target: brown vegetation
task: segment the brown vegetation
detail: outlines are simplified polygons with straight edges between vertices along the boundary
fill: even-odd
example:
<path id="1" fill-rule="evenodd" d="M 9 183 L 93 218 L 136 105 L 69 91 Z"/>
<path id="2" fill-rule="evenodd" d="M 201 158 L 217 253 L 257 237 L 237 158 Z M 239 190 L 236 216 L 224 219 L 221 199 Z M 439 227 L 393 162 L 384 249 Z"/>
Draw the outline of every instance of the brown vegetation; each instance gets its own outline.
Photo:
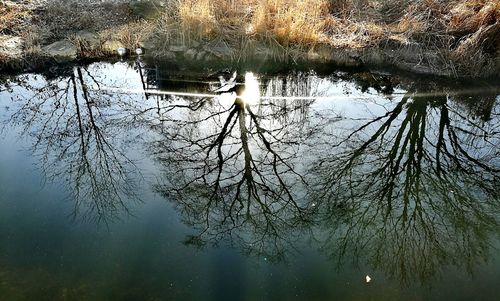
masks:
<path id="1" fill-rule="evenodd" d="M 391 41 L 393 47 L 403 49 L 409 45 L 418 45 L 422 50 L 418 55 L 438 57 L 443 68 L 450 67 L 457 73 L 473 75 L 498 73 L 499 44 L 500 3 L 496 0 L 272 0 L 149 0 L 159 12 L 155 19 L 142 19 L 133 12 L 129 4 L 122 2 L 107 2 L 96 4 L 92 1 L 71 1 L 52 0 L 37 14 L 36 25 L 20 34 L 25 36 L 28 49 L 35 49 L 38 44 L 70 36 L 73 31 L 84 29 L 98 32 L 103 40 L 112 38 L 119 40 L 127 47 L 135 47 L 148 40 L 153 41 L 159 53 L 170 45 L 188 45 L 211 42 L 216 40 L 243 53 L 250 48 L 263 47 L 288 55 L 295 52 L 305 54 L 321 45 L 340 49 L 375 49 Z M 30 17 L 30 11 L 0 6 L 0 32 L 13 31 L 20 28 L 19 21 Z"/>
<path id="2" fill-rule="evenodd" d="M 11 4 L 4 3 L 0 1 L 0 34 L 7 34 L 7 35 L 20 33 L 27 20 L 31 19 L 31 11 L 25 7 Z"/>

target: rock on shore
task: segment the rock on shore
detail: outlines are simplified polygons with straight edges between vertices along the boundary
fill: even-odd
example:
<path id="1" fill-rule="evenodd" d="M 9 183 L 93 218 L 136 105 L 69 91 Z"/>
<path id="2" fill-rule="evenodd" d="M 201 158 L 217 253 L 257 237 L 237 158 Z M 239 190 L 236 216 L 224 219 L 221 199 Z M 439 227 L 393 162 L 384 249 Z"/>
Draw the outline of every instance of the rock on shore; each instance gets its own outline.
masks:
<path id="1" fill-rule="evenodd" d="M 53 57 L 56 61 L 60 62 L 64 62 L 73 60 L 77 58 L 78 51 L 75 45 L 68 40 L 62 40 L 53 43 L 42 48 L 43 53 L 47 56 Z"/>

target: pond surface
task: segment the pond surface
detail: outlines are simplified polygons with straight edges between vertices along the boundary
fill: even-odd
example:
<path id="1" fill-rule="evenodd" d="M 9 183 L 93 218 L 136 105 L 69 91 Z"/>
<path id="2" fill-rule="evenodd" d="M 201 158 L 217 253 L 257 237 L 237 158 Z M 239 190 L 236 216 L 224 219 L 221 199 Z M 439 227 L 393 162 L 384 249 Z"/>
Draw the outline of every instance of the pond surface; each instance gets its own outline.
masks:
<path id="1" fill-rule="evenodd" d="M 379 72 L 349 72 L 301 70 L 277 72 L 248 68 L 194 71 L 168 65 L 160 67 L 139 62 L 122 62 L 60 67 L 43 73 L 0 76 L 0 300 L 13 300 L 497 300 L 500 281 L 500 87 L 490 82 L 458 83 L 391 75 Z"/>

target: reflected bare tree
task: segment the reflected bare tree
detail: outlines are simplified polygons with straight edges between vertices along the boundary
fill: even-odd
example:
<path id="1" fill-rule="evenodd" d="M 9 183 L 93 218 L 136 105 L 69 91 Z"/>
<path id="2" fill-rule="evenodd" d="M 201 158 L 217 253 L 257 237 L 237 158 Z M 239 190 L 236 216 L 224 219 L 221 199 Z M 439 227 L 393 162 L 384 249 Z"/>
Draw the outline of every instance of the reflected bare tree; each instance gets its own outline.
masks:
<path id="1" fill-rule="evenodd" d="M 425 281 L 438 274 L 441 269 L 448 265 L 463 267 L 470 271 L 479 263 L 487 259 L 490 247 L 488 238 L 498 232 L 500 163 L 499 159 L 500 143 L 498 111 L 494 96 L 484 100 L 492 109 L 488 116 L 496 116 L 488 121 L 479 122 L 463 113 L 463 108 L 448 96 L 430 93 L 420 94 L 413 90 L 396 103 L 387 103 L 380 106 L 381 113 L 368 113 L 362 119 L 358 116 L 344 122 L 344 127 L 337 125 L 322 150 L 331 150 L 318 155 L 321 159 L 315 164 L 313 169 L 320 180 L 315 187 L 315 197 L 320 200 L 325 219 L 323 250 L 340 264 L 345 257 L 367 261 L 375 268 L 383 270 L 386 274 L 407 283 L 416 280 Z"/>
<path id="2" fill-rule="evenodd" d="M 262 78 L 260 89 L 263 98 L 257 103 L 227 93 L 211 99 L 186 96 L 193 92 L 212 93 L 204 80 L 185 82 L 176 80 L 174 88 L 183 91 L 182 97 L 154 93 L 153 84 L 169 85 L 168 77 L 151 81 L 151 71 L 141 72 L 142 65 L 135 65 L 147 94 L 140 94 L 141 102 L 125 94 L 112 94 L 100 89 L 100 79 L 83 67 L 72 68 L 62 77 L 53 79 L 19 78 L 17 85 L 27 93 L 16 93 L 18 106 L 9 122 L 21 125 L 25 134 L 34 138 L 33 152 L 40 157 L 41 165 L 49 178 L 66 178 L 76 201 L 74 214 L 85 213 L 98 219 L 107 219 L 129 209 L 128 200 L 137 198 L 135 192 L 138 185 L 137 168 L 124 152 L 121 133 L 127 129 L 126 144 L 135 129 L 143 128 L 148 136 L 145 142 L 162 172 L 155 190 L 172 202 L 194 234 L 186 238 L 186 243 L 200 246 L 223 241 L 235 245 L 244 252 L 277 260 L 284 259 L 286 253 L 294 250 L 303 238 L 318 240 L 324 251 L 340 264 L 347 258 L 357 261 L 367 261 L 373 266 L 406 283 L 416 279 L 425 281 L 436 275 L 447 265 L 464 267 L 471 271 L 476 264 L 488 258 L 490 236 L 498 233 L 500 154 L 500 109 L 495 95 L 449 95 L 416 88 L 397 101 L 377 96 L 367 101 L 351 100 L 332 103 L 295 99 L 269 100 L 264 96 L 324 96 L 344 84 L 352 93 L 353 84 L 344 78 L 323 79 L 303 73 L 282 77 Z M 398 89 L 392 79 L 363 73 L 357 76 L 355 83 L 360 90 L 388 95 Z M 471 105 L 469 96 L 481 104 Z"/>
<path id="3" fill-rule="evenodd" d="M 17 107 L 11 114 L 9 122 L 21 126 L 24 134 L 33 138 L 32 152 L 39 158 L 40 166 L 48 180 L 64 179 L 68 186 L 71 200 L 75 202 L 73 216 L 87 218 L 98 221 L 105 221 L 119 216 L 120 212 L 129 212 L 129 200 L 139 200 L 135 193 L 140 177 L 134 162 L 128 158 L 125 152 L 114 138 L 128 125 L 126 110 L 112 108 L 118 105 L 117 97 L 98 91 L 101 84 L 85 67 L 74 67 L 63 76 L 52 79 L 46 79 L 41 76 L 25 76 L 17 78 L 17 84 L 20 91 L 14 101 Z"/>
<path id="4" fill-rule="evenodd" d="M 187 239 L 186 243 L 202 245 L 208 241 L 215 243 L 225 240 L 238 245 L 244 252 L 264 255 L 272 259 L 283 259 L 284 251 L 294 249 L 292 231 L 305 231 L 311 220 L 311 205 L 304 200 L 308 184 L 302 173 L 305 162 L 301 162 L 301 152 L 316 132 L 307 116 L 313 101 L 261 101 L 257 104 L 250 104 L 238 98 L 233 94 L 226 94 L 214 99 L 182 99 L 170 98 L 162 108 L 162 123 L 156 128 L 163 138 L 154 144 L 155 155 L 165 168 L 165 181 L 156 188 L 167 198 L 173 200 L 187 223 L 199 231 Z M 263 91 L 272 87 L 272 83 L 266 82 L 260 87 Z"/>

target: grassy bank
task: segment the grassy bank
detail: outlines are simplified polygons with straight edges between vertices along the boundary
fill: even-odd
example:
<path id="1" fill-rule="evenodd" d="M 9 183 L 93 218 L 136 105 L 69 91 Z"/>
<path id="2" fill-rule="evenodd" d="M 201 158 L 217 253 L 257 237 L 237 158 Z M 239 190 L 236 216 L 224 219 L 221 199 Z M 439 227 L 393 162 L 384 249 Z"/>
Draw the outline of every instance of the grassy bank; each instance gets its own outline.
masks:
<path id="1" fill-rule="evenodd" d="M 0 33 L 23 37 L 25 58 L 36 55 L 43 45 L 61 39 L 70 39 L 79 46 L 79 57 L 102 56 L 107 51 L 102 49 L 87 49 L 75 40 L 75 31 L 82 30 L 97 32 L 100 41 L 115 40 L 130 48 L 141 46 L 148 48 L 150 55 L 171 57 L 170 49 L 171 45 L 193 47 L 196 52 L 200 45 L 215 45 L 234 50 L 228 58 L 234 60 L 243 60 L 249 55 L 265 53 L 266 57 L 276 60 L 294 60 L 304 58 L 321 58 L 335 60 L 331 55 L 332 51 L 346 50 L 346 58 L 365 63 L 391 64 L 411 67 L 426 66 L 432 74 L 444 69 L 444 74 L 472 76 L 500 74 L 500 2 L 493 0 L 342 0 L 234 0 L 220 1 L 214 0 L 118 1 L 96 2 L 89 0 L 47 1 L 38 1 L 38 5 L 0 5 Z"/>

